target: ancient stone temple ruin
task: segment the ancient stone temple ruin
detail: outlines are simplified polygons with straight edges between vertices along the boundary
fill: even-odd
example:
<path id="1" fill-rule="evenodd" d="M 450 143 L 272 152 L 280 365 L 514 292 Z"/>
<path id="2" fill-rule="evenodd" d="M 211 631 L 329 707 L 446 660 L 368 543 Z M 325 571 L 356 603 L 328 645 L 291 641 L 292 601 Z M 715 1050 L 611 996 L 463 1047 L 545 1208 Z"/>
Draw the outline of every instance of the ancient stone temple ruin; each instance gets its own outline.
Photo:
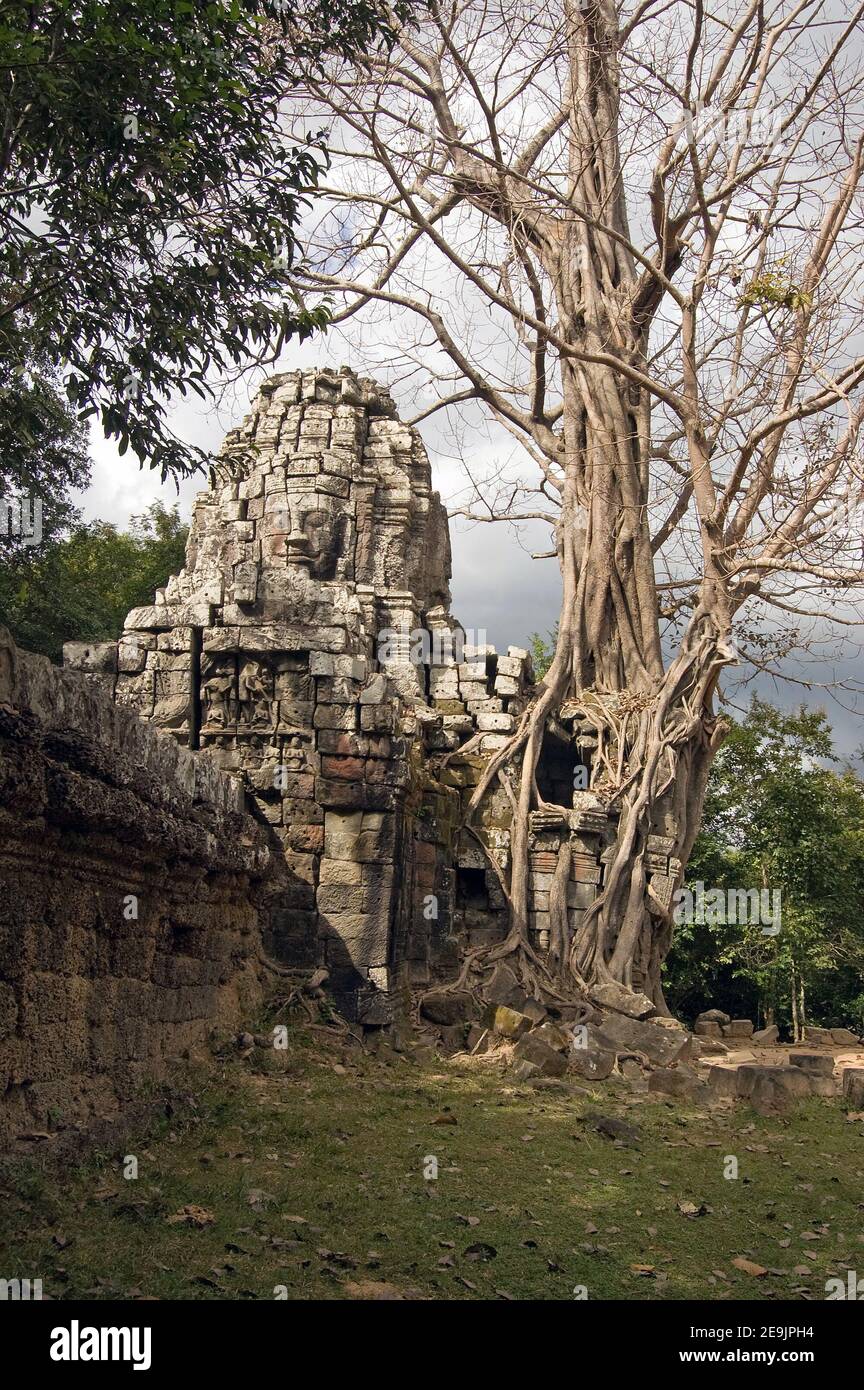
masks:
<path id="1" fill-rule="evenodd" d="M 418 432 L 400 423 L 387 390 L 344 369 L 275 376 L 263 385 L 250 415 L 227 438 L 207 489 L 196 501 L 184 568 L 148 606 L 130 612 L 119 643 L 69 646 L 66 660 L 112 691 L 114 699 L 193 750 L 203 750 L 245 789 L 247 807 L 266 828 L 274 850 L 261 936 L 268 957 L 297 970 L 323 965 L 341 1010 L 354 1021 L 380 1027 L 407 1008 L 411 990 L 454 977 L 465 949 L 498 942 L 507 932 L 501 877 L 508 865 L 510 806 L 504 788 L 490 788 L 472 830 L 463 827 L 465 807 L 491 753 L 500 748 L 526 706 L 533 678 L 528 653 L 513 646 L 503 655 L 484 643 L 470 645 L 450 611 L 450 551 L 446 513 L 431 485 L 429 460 Z M 599 890 L 612 831 L 600 801 L 587 787 L 593 737 L 583 711 L 565 708 L 547 730 L 537 781 L 546 809 L 532 814 L 530 927 L 538 949 L 549 947 L 549 893 L 560 847 L 569 838 L 572 850 L 568 902 L 572 929 Z M 652 848 L 653 891 L 668 904 L 677 871 L 671 839 L 656 838 Z"/>

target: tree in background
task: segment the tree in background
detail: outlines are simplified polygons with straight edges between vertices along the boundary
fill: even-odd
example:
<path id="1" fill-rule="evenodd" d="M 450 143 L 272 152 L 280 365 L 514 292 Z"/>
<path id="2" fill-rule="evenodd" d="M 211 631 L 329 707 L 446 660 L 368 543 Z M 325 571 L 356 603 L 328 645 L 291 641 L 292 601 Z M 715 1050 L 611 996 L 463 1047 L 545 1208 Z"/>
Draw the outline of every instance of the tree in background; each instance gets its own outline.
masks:
<path id="1" fill-rule="evenodd" d="M 536 680 L 542 679 L 552 664 L 557 640 L 557 626 L 549 631 L 545 638 L 538 632 L 532 633 L 529 640 L 533 671 Z"/>
<path id="2" fill-rule="evenodd" d="M 373 0 L 172 0 L 6 0 L 0 9 L 0 379 L 20 379 L 31 355 L 60 376 L 82 419 L 98 413 L 104 432 L 164 475 L 187 473 L 203 460 L 200 452 L 177 441 L 166 425 L 166 403 L 173 392 L 207 394 L 207 372 L 243 360 L 250 348 L 277 347 L 291 335 L 305 336 L 328 321 L 325 305 L 307 311 L 293 287 L 297 224 L 327 162 L 316 122 L 292 141 L 284 136 L 279 103 L 293 84 L 299 57 L 314 64 L 325 53 L 364 55 L 388 31 Z M 49 422 L 56 405 L 35 395 L 29 405 Z"/>
<path id="3" fill-rule="evenodd" d="M 728 921 L 679 923 L 665 973 L 669 1000 L 682 1015 L 690 1018 L 708 1006 L 787 1025 L 797 1039 L 806 1020 L 832 1026 L 864 1026 L 864 782 L 850 768 L 836 770 L 824 764 L 837 762 L 825 713 L 803 709 L 789 714 L 755 698 L 743 722 L 734 725 L 710 773 L 702 830 L 696 842 L 687 872 L 687 884 L 703 883 L 706 889 L 780 889 L 782 906 L 779 935 L 764 936 L 760 925 Z"/>
<path id="4" fill-rule="evenodd" d="M 169 508 L 156 501 L 141 516 L 133 516 L 126 531 L 104 522 L 75 525 L 67 536 L 47 540 L 31 552 L 22 549 L 14 561 L 0 569 L 0 619 L 9 629 L 19 646 L 61 661 L 63 642 L 75 640 L 99 641 L 119 637 L 129 609 L 153 602 L 154 591 L 183 566 L 188 528 L 181 520 L 176 506 Z"/>

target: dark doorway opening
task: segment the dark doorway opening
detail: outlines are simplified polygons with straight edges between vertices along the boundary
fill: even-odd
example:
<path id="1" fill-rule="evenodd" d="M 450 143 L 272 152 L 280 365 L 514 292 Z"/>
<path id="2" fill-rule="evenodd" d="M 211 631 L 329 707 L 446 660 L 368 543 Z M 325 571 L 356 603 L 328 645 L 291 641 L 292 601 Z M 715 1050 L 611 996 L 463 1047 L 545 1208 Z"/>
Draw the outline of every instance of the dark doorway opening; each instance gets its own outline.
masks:
<path id="1" fill-rule="evenodd" d="M 577 747 L 571 738 L 548 727 L 545 732 L 537 767 L 537 783 L 540 796 L 548 803 L 569 808 L 573 806 L 573 793 L 575 789 L 585 790 L 590 772 L 588 768 L 577 777 L 577 769 L 582 764 Z"/>

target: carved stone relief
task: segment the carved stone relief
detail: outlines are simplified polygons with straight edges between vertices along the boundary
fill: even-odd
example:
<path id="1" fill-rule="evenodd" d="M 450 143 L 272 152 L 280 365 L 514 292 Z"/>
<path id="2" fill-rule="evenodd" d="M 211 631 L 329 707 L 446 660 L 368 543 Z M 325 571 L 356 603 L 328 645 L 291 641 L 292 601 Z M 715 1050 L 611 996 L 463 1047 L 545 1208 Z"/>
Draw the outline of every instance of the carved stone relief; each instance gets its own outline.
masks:
<path id="1" fill-rule="evenodd" d="M 269 666 L 258 657 L 234 653 L 216 657 L 207 657 L 202 668 L 201 694 L 202 714 L 202 733 L 238 734 L 254 730 L 266 730 L 275 726 L 274 689 L 274 676 Z"/>

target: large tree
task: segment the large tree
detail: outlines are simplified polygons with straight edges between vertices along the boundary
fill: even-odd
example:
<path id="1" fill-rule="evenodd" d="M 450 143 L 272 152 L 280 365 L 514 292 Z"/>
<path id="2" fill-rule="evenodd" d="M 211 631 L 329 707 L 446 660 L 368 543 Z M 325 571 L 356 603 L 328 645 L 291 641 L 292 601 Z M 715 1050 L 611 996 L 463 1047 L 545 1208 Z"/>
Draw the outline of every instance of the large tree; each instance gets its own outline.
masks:
<path id="1" fill-rule="evenodd" d="M 316 260 L 301 282 L 335 297 L 334 321 L 349 330 L 375 314 L 396 376 L 431 365 L 439 396 L 425 411 L 483 409 L 521 440 L 537 469 L 515 514 L 552 519 L 564 585 L 555 656 L 512 741 L 491 759 L 474 799 L 475 808 L 496 777 L 516 778 L 508 943 L 528 972 L 536 968 L 527 933 L 529 811 L 539 804 L 535 772 L 546 722 L 569 700 L 595 731 L 590 788 L 618 822 L 602 893 L 571 940 L 559 891 L 550 904 L 558 941 L 546 966 L 580 989 L 642 989 L 663 1010 L 660 969 L 672 933 L 668 906 L 651 891 L 647 870 L 649 836 L 673 837 L 677 859 L 686 864 L 700 821 L 708 771 L 725 729 L 714 708 L 718 677 L 744 653 L 769 666 L 805 639 L 808 624 L 848 620 L 861 583 L 862 237 L 860 189 L 864 116 L 860 31 L 864 9 L 808 0 L 632 0 L 560 0 L 516 5 L 512 0 L 433 0 L 428 17 L 362 72 L 345 63 L 308 76 L 305 116 L 326 112 L 336 158 L 310 239 Z M 469 514 L 485 520 L 500 512 L 495 479 L 478 482 Z"/>
<path id="2" fill-rule="evenodd" d="M 210 372 L 243 359 L 249 350 L 307 334 L 327 321 L 325 308 L 307 309 L 296 295 L 290 271 L 297 254 L 297 226 L 327 160 L 317 124 L 286 140 L 280 110 L 283 93 L 292 85 L 298 60 L 374 49 L 388 29 L 374 0 L 19 0 L 5 0 L 0 10 L 0 373 L 8 380 L 25 367 L 22 344 L 59 373 L 82 418 L 98 413 L 105 433 L 165 475 L 190 472 L 203 455 L 175 438 L 166 421 L 167 406 L 175 392 L 207 394 Z"/>

